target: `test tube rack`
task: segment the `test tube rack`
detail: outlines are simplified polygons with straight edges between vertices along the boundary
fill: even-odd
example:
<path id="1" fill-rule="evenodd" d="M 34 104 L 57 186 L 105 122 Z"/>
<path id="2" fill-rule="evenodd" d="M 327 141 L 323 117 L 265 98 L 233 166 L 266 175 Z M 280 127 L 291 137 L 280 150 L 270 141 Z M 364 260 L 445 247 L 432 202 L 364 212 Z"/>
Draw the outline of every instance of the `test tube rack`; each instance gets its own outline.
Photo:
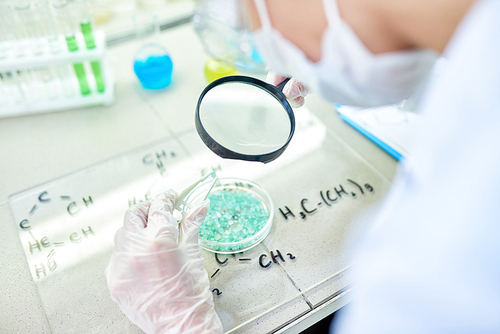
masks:
<path id="1" fill-rule="evenodd" d="M 99 30 L 94 32 L 95 48 L 91 49 L 86 48 L 83 33 L 76 33 L 75 36 L 78 47 L 78 51 L 69 51 L 66 47 L 56 53 L 51 51 L 48 44 L 41 53 L 34 54 L 28 46 L 24 55 L 16 56 L 14 51 L 16 47 L 15 43 L 28 43 L 22 40 L 10 43 L 10 51 L 5 58 L 0 59 L 0 74 L 9 75 L 21 97 L 16 101 L 5 102 L 6 85 L 0 81 L 0 117 L 9 117 L 88 107 L 103 105 L 108 106 L 114 102 L 114 81 L 109 64 L 105 56 L 106 52 L 106 38 L 104 32 Z M 70 65 L 81 62 L 84 66 L 86 78 L 90 90 L 90 94 L 82 95 L 76 87 L 76 94 L 69 96 L 62 93 L 58 96 L 38 99 L 31 99 L 28 91 L 22 88 L 23 84 L 19 78 L 19 74 L 24 71 L 34 71 L 59 66 L 66 66 L 73 76 L 71 79 L 73 86 L 78 87 L 78 81 Z M 94 61 L 100 62 L 105 85 L 105 92 L 98 92 L 95 77 L 89 64 Z M 66 45 L 64 36 L 60 34 L 60 45 Z M 59 85 L 66 85 L 62 81 Z"/>

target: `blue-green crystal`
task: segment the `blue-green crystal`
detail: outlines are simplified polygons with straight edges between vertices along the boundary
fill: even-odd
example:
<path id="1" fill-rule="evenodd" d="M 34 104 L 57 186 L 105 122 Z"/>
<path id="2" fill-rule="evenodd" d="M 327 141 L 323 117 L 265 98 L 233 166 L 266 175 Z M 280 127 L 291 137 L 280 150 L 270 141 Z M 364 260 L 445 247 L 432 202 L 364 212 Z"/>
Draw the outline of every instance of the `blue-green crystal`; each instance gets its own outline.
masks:
<path id="1" fill-rule="evenodd" d="M 205 240 L 214 241 L 221 244 L 228 243 L 236 243 L 252 237 L 264 228 L 269 218 L 269 213 L 265 206 L 252 194 L 247 192 L 233 189 L 227 190 L 224 189 L 213 193 L 209 196 L 210 202 L 210 207 L 205 220 L 200 229 L 200 237 Z M 231 245 L 222 245 L 217 247 L 217 250 L 225 251 L 241 249 L 246 246 L 241 244 L 236 247 Z"/>

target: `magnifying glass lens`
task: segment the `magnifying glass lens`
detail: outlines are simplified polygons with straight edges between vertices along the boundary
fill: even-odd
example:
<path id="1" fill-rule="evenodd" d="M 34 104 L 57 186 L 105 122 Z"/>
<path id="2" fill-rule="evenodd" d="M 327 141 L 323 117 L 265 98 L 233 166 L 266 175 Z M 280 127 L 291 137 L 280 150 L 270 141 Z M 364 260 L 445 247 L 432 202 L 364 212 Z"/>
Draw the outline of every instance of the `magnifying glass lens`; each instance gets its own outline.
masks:
<path id="1" fill-rule="evenodd" d="M 207 147 L 222 158 L 234 159 L 267 163 L 279 157 L 288 145 L 293 135 L 295 127 L 295 121 L 292 108 L 281 91 L 282 84 L 276 87 L 258 79 L 244 76 L 228 76 L 214 81 L 207 86 L 201 94 L 196 108 L 195 123 L 198 134 Z"/>
<path id="2" fill-rule="evenodd" d="M 233 82 L 220 85 L 213 88 L 205 95 L 199 108 L 200 119 L 204 128 L 217 143 L 232 151 L 247 155 L 259 155 L 276 151 L 286 143 L 290 135 L 291 127 L 289 116 L 278 99 L 261 88 L 245 83 Z"/>

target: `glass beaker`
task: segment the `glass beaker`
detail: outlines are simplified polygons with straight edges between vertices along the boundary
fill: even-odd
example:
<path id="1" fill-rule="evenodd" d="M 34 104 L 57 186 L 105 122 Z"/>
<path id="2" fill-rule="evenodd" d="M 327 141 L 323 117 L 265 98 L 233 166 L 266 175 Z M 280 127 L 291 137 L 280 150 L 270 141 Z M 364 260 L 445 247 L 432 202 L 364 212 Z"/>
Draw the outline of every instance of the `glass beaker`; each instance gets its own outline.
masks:
<path id="1" fill-rule="evenodd" d="M 144 88 L 149 89 L 160 89 L 168 87 L 171 83 L 173 68 L 173 63 L 171 58 L 167 52 L 159 43 L 159 25 L 156 15 L 143 16 L 134 16 L 134 21 L 136 34 L 142 45 L 139 49 L 134 58 L 134 71 L 139 80 Z"/>

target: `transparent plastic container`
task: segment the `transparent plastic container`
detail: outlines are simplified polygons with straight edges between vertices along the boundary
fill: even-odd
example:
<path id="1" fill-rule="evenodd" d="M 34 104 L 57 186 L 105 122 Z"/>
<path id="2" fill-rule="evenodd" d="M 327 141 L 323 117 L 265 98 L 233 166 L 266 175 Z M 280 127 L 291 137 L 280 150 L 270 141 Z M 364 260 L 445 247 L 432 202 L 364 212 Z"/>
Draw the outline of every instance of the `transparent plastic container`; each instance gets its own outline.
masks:
<path id="1" fill-rule="evenodd" d="M 247 180 L 236 178 L 222 178 L 217 181 L 208 198 L 211 202 L 210 209 L 204 222 L 201 227 L 198 240 L 201 247 L 211 252 L 226 254 L 242 252 L 259 244 L 269 233 L 272 225 L 274 213 L 274 205 L 268 193 L 256 183 Z M 204 199 L 211 184 L 202 184 L 191 192 L 185 200 L 191 203 L 195 203 Z"/>

